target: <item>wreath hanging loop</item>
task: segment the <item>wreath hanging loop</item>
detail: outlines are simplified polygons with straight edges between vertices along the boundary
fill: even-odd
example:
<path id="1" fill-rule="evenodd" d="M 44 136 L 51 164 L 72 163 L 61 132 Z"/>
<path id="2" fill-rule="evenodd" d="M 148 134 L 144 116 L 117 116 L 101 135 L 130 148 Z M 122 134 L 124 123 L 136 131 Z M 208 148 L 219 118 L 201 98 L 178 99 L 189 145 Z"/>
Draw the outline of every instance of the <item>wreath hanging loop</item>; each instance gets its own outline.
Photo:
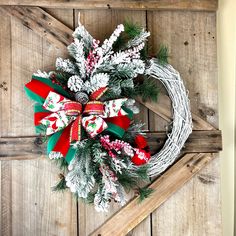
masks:
<path id="1" fill-rule="evenodd" d="M 47 151 L 50 159 L 58 163 L 63 172 L 60 182 L 55 186 L 54 190 L 69 189 L 79 198 L 84 199 L 88 202 L 93 202 L 97 211 L 107 211 L 112 200 L 123 205 L 127 202 L 125 189 L 132 189 L 139 190 L 141 196 L 146 196 L 152 192 L 147 188 L 140 188 L 139 183 L 144 182 L 148 185 L 150 177 L 158 175 L 174 162 L 192 130 L 192 123 L 189 102 L 186 90 L 178 72 L 170 64 L 161 65 L 157 59 L 151 59 L 146 56 L 145 44 L 150 33 L 135 24 L 127 22 L 123 25 L 118 25 L 112 35 L 102 43 L 92 37 L 80 22 L 73 34 L 74 40 L 67 48 L 71 58 L 67 59 L 57 58 L 56 63 L 56 70 L 48 73 L 39 71 L 32 76 L 32 80 L 24 86 L 27 96 L 35 101 L 35 125 L 37 133 L 42 133 L 48 137 Z M 172 102 L 173 112 L 172 132 L 168 134 L 168 138 L 160 152 L 151 156 L 149 145 L 143 134 L 142 125 L 134 122 L 134 116 L 140 111 L 135 104 L 135 97 L 140 96 L 144 99 L 156 100 L 158 90 L 153 78 L 161 81 L 166 88 Z M 136 80 L 137 75 L 146 75 L 143 81 Z"/>

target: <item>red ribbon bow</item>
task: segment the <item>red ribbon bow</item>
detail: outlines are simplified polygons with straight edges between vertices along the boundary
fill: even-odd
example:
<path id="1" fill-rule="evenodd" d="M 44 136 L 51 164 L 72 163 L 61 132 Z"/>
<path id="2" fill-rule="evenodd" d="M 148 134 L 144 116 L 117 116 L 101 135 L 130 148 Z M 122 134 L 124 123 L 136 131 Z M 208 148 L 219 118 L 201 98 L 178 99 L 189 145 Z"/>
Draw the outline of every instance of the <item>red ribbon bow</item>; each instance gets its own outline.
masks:
<path id="1" fill-rule="evenodd" d="M 101 88 L 90 95 L 90 99 L 96 99 L 88 102 L 84 107 L 78 102 L 72 101 L 54 92 L 50 92 L 47 97 L 43 105 L 45 109 L 54 112 L 49 115 L 43 118 L 40 122 L 47 127 L 46 134 L 49 135 L 54 133 L 66 127 L 71 123 L 70 136 L 70 142 L 75 141 L 81 141 L 81 124 L 92 138 L 107 128 L 107 123 L 106 125 L 105 119 L 109 117 L 123 116 L 127 114 L 121 107 L 127 99 L 120 99 L 112 100 L 105 102 L 95 100 L 101 97 L 101 96 L 107 88 Z"/>

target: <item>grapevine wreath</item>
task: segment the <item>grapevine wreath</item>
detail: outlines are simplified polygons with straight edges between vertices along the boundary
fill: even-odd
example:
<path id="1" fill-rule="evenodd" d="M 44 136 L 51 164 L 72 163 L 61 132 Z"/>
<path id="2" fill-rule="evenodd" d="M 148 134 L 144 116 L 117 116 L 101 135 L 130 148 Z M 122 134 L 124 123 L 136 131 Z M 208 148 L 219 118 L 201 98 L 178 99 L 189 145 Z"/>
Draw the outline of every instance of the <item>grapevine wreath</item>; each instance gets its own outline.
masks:
<path id="1" fill-rule="evenodd" d="M 34 119 L 36 132 L 44 135 L 47 139 L 47 152 L 50 159 L 58 163 L 63 172 L 60 176 L 60 180 L 54 190 L 69 189 L 79 198 L 84 199 L 88 202 L 93 202 L 97 211 L 107 211 L 112 200 L 122 205 L 126 204 L 126 190 L 134 189 L 139 191 L 140 199 L 147 197 L 152 191 L 149 187 L 142 187 L 144 182 L 148 182 L 150 177 L 157 176 L 173 163 L 178 156 L 185 142 L 192 130 L 192 122 L 187 93 L 179 74 L 174 68 L 167 63 L 167 51 L 165 47 L 161 48 L 157 57 L 151 58 L 147 56 L 145 43 L 150 33 L 134 24 L 125 21 L 125 25 L 119 24 L 112 35 L 101 44 L 89 34 L 80 22 L 73 34 L 74 40 L 68 47 L 70 59 L 56 58 L 56 70 L 48 73 L 39 71 L 32 76 L 32 80 L 24 86 L 28 97 L 36 102 L 34 108 Z M 134 116 L 140 111 L 135 104 L 136 97 L 146 100 L 156 101 L 158 90 L 155 79 L 161 81 L 167 91 L 172 102 L 173 114 L 172 130 L 168 135 L 167 141 L 159 152 L 152 156 L 142 128 L 143 124 L 134 122 Z"/>

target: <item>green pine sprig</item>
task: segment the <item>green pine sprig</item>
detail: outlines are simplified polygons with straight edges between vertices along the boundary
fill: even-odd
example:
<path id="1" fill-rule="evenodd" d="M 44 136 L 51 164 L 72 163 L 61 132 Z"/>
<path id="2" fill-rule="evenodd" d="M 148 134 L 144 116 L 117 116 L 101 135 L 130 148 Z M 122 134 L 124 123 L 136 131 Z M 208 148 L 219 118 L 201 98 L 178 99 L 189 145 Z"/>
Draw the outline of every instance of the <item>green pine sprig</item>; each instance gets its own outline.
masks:
<path id="1" fill-rule="evenodd" d="M 140 179 L 144 180 L 149 181 L 149 177 L 147 172 L 149 167 L 147 163 L 146 165 L 139 166 L 139 168 L 137 168 L 136 173 L 139 177 Z"/>
<path id="2" fill-rule="evenodd" d="M 60 174 L 60 179 L 56 185 L 52 187 L 52 190 L 55 191 L 65 191 L 67 189 L 66 182 L 64 175 Z"/>
<path id="3" fill-rule="evenodd" d="M 68 168 L 68 164 L 65 158 L 57 158 L 59 159 L 54 159 L 52 160 L 55 164 L 61 171 L 66 172 Z"/>
<path id="4" fill-rule="evenodd" d="M 167 64 L 168 62 L 169 55 L 169 51 L 167 47 L 168 46 L 162 45 L 161 45 L 157 54 L 157 58 L 160 64 L 163 65 Z"/>
<path id="5" fill-rule="evenodd" d="M 118 173 L 117 175 L 119 183 L 128 191 L 129 191 L 138 185 L 138 179 L 133 177 L 128 171 L 127 171 L 120 174 Z"/>
<path id="6" fill-rule="evenodd" d="M 124 95 L 126 97 L 134 98 L 140 96 L 144 102 L 148 101 L 148 100 L 152 101 L 157 102 L 158 97 L 159 93 L 159 89 L 156 83 L 152 80 L 148 78 L 146 78 L 140 83 L 136 83 L 134 89 L 130 88 L 124 88 L 122 91 L 122 95 Z"/>
<path id="7" fill-rule="evenodd" d="M 155 190 L 149 187 L 144 187 L 142 188 L 138 188 L 138 192 L 139 196 L 138 200 L 139 202 L 140 203 L 150 196 L 154 191 Z"/>
<path id="8" fill-rule="evenodd" d="M 134 38 L 140 34 L 142 30 L 142 27 L 136 23 L 135 23 L 132 21 L 127 19 L 126 21 L 125 19 L 124 26 L 124 31 L 127 35 L 129 39 L 133 39 Z"/>
<path id="9" fill-rule="evenodd" d="M 142 100 L 145 101 L 149 100 L 152 101 L 157 102 L 158 97 L 159 93 L 159 89 L 156 83 L 152 80 L 148 78 L 145 78 L 142 84 L 139 85 L 136 89 L 139 96 L 141 96 Z"/>

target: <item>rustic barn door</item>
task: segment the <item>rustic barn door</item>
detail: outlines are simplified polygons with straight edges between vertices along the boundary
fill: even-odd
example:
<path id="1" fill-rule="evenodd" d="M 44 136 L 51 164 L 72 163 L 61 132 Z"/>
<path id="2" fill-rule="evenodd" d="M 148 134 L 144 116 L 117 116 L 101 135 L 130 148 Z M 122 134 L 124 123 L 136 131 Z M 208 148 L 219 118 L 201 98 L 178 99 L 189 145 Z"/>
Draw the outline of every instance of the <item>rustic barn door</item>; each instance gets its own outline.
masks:
<path id="1" fill-rule="evenodd" d="M 20 4 L 29 6 L 0 6 L 0 89 L 1 93 L 0 134 L 0 172 L 1 178 L 0 193 L 0 234 L 4 236 L 13 235 L 19 236 L 38 235 L 76 235 L 85 236 L 94 232 L 93 235 L 124 235 L 129 232 L 129 235 L 141 236 L 158 235 L 162 236 L 177 235 L 221 235 L 219 161 L 216 154 L 221 148 L 220 133 L 217 129 L 218 125 L 216 40 L 216 14 L 217 0 L 185 1 L 172 1 L 168 0 L 154 1 L 88 1 L 20 1 L 0 1 L 4 5 L 15 5 Z M 151 55 L 156 52 L 161 43 L 168 46 L 170 53 L 170 62 L 181 74 L 189 93 L 193 115 L 194 131 L 186 145 L 182 158 L 153 184 L 156 190 L 152 197 L 142 204 L 137 204 L 135 199 L 111 218 L 119 209 L 114 205 L 109 213 L 96 213 L 93 207 L 76 202 L 69 192 L 61 193 L 53 193 L 50 188 L 57 180 L 58 169 L 44 156 L 44 149 L 41 145 L 41 140 L 37 138 L 32 143 L 32 136 L 34 136 L 32 104 L 26 97 L 23 91 L 23 85 L 31 79 L 31 74 L 39 68 L 46 71 L 53 70 L 56 57 L 66 55 L 66 45 L 70 43 L 72 30 L 76 27 L 78 19 L 80 13 L 80 20 L 95 38 L 102 40 L 109 36 L 116 25 L 127 19 L 137 22 L 151 31 L 149 50 Z M 159 147 L 164 141 L 166 128 L 171 118 L 171 109 L 168 97 L 166 97 L 164 88 L 157 104 L 148 103 L 140 105 L 141 112 L 138 118 L 146 123 L 146 128 L 152 131 L 164 131 L 154 135 L 159 138 Z M 210 160 L 213 160 L 207 167 L 201 170 Z M 108 222 L 99 228 L 106 221 Z"/>

